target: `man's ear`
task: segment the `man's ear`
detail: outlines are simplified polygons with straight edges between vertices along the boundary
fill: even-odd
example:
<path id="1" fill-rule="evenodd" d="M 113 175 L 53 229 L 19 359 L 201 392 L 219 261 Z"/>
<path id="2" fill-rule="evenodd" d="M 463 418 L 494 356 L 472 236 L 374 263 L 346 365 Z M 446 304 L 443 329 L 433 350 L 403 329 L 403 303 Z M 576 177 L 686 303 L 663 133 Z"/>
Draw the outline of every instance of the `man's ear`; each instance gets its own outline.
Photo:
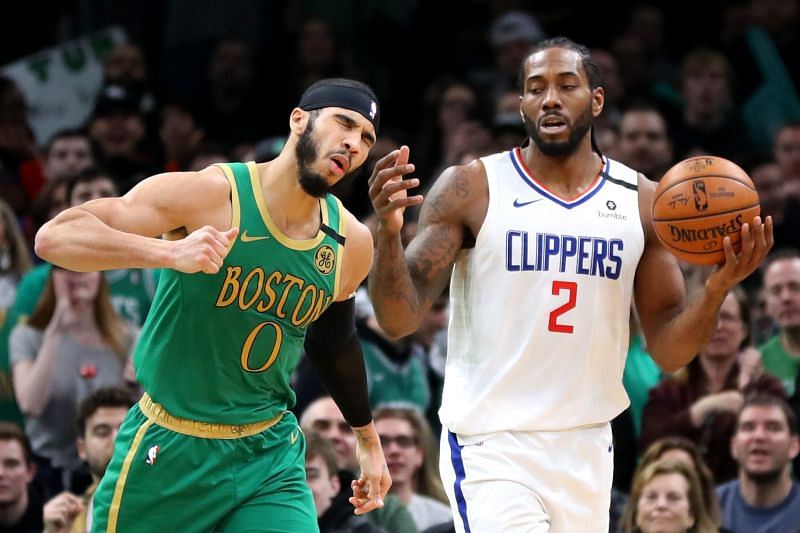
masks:
<path id="1" fill-rule="evenodd" d="M 308 112 L 296 107 L 292 111 L 290 115 L 290 131 L 296 135 L 301 135 L 305 131 L 310 115 Z"/>
<path id="2" fill-rule="evenodd" d="M 600 115 L 603 109 L 604 105 L 604 89 L 601 87 L 596 87 L 592 92 L 592 106 L 591 104 L 593 118 L 596 118 Z"/>

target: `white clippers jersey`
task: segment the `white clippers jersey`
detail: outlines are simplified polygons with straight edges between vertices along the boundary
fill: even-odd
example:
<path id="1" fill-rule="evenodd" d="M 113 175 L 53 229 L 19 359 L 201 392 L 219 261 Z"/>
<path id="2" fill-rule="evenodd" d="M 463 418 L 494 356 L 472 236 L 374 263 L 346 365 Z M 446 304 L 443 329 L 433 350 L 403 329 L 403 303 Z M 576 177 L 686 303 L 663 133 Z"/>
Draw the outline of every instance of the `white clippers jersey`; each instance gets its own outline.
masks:
<path id="1" fill-rule="evenodd" d="M 566 201 L 555 195 L 528 172 L 518 149 L 511 151 L 482 158 L 488 180 L 490 205 L 473 249 L 460 251 L 451 280 L 451 308 L 444 390 L 440 415 L 443 425 L 458 435 L 478 435 L 500 431 L 563 430 L 608 422 L 630 404 L 621 382 L 629 340 L 629 316 L 635 272 L 644 247 L 644 235 L 639 215 L 636 171 L 608 158 L 595 180 L 580 196 Z"/>

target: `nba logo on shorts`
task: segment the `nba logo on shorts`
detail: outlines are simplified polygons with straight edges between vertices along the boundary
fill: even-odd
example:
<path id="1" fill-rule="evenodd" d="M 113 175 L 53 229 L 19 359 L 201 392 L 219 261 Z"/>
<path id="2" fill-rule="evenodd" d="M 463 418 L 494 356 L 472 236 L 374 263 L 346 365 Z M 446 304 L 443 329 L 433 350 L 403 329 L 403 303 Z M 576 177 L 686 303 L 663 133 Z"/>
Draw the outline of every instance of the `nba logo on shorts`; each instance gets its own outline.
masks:
<path id="1" fill-rule="evenodd" d="M 706 190 L 705 185 L 703 181 L 697 181 L 692 184 L 692 186 L 695 206 L 697 211 L 703 211 L 708 209 L 708 204 Z"/>
<path id="2" fill-rule="evenodd" d="M 146 461 L 146 465 L 147 464 L 152 466 L 156 464 L 157 458 L 160 448 L 157 444 L 148 449 Z"/>

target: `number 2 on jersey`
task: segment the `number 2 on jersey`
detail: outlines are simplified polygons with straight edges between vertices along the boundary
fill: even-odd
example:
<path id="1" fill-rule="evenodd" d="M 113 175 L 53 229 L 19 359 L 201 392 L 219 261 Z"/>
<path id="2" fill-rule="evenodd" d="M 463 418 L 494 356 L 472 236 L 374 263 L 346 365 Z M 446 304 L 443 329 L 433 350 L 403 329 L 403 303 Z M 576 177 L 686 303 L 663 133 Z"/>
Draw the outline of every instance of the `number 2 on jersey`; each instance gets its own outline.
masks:
<path id="1" fill-rule="evenodd" d="M 550 312 L 549 319 L 548 330 L 553 332 L 562 333 L 573 333 L 574 325 L 564 324 L 558 322 L 559 317 L 575 307 L 577 296 L 577 283 L 569 281 L 560 281 L 554 280 L 552 284 L 552 295 L 557 296 L 566 290 L 568 293 L 568 301 Z"/>

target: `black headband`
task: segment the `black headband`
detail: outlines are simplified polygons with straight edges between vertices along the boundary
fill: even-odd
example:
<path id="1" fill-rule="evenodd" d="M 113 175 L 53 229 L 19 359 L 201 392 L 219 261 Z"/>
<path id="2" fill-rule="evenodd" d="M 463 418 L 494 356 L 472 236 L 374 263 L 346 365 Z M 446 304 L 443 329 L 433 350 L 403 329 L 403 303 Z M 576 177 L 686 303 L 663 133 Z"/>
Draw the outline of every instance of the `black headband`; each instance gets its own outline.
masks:
<path id="1" fill-rule="evenodd" d="M 342 85 L 320 85 L 309 88 L 302 96 L 298 105 L 300 109 L 307 111 L 329 107 L 339 107 L 352 110 L 359 113 L 372 123 L 377 133 L 380 118 L 377 101 L 367 92 L 360 88 Z"/>

